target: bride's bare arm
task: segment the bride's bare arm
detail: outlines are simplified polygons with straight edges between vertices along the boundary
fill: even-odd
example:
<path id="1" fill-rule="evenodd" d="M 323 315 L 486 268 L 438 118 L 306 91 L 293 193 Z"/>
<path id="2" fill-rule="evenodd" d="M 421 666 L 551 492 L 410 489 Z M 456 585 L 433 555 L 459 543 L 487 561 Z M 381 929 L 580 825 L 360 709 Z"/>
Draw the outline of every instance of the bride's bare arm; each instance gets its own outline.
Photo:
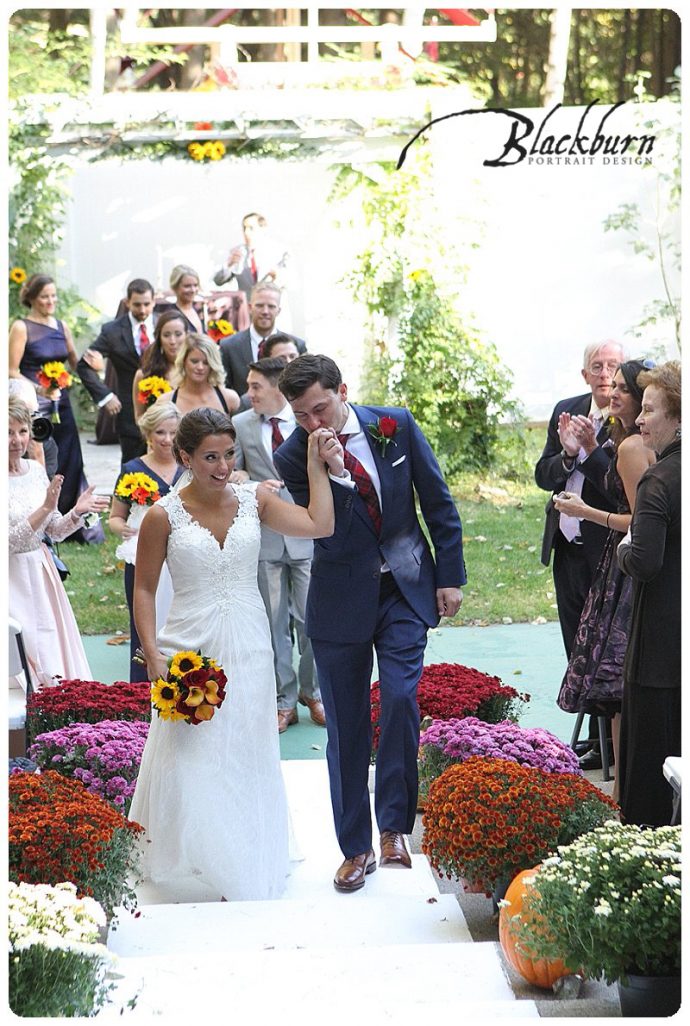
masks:
<path id="1" fill-rule="evenodd" d="M 165 677 L 167 670 L 167 659 L 157 648 L 156 627 L 155 597 L 163 564 L 165 559 L 170 528 L 169 521 L 165 511 L 154 506 L 148 511 L 140 527 L 135 572 L 133 604 L 134 620 L 146 661 L 150 681 L 160 676 Z"/>
<path id="2" fill-rule="evenodd" d="M 279 533 L 290 536 L 312 538 L 328 537 L 333 534 L 335 523 L 332 491 L 323 449 L 327 445 L 331 448 L 340 446 L 329 429 L 319 429 L 310 434 L 308 442 L 307 465 L 310 501 L 307 508 L 288 503 L 262 485 L 257 488 L 257 497 L 260 518 L 267 526 Z"/>

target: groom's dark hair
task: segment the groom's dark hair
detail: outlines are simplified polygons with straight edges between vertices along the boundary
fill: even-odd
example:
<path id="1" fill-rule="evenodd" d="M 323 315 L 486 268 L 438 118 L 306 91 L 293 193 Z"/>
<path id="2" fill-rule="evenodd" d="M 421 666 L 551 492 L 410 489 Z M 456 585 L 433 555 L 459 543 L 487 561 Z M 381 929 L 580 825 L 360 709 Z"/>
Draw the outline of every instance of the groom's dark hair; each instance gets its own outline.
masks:
<path id="1" fill-rule="evenodd" d="M 319 354 L 304 353 L 287 365 L 279 378 L 278 387 L 289 402 L 293 401 L 303 395 L 306 390 L 316 383 L 320 384 L 324 389 L 337 390 L 342 382 L 342 376 L 336 363 L 329 357 Z"/>

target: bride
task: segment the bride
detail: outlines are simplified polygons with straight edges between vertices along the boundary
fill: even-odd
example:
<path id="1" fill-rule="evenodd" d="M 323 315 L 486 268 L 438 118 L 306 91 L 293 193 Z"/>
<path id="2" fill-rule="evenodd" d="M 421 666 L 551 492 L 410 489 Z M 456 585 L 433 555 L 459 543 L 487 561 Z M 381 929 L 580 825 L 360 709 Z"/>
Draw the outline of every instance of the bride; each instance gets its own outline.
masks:
<path id="1" fill-rule="evenodd" d="M 307 509 L 285 502 L 261 484 L 229 484 L 234 465 L 234 428 L 228 414 L 202 407 L 182 417 L 174 442 L 176 456 L 189 472 L 189 483 L 159 500 L 146 515 L 140 528 L 134 592 L 134 617 L 151 680 L 167 675 L 167 658 L 178 651 L 191 650 L 213 658 L 222 666 L 228 679 L 225 701 L 211 720 L 197 725 L 163 720 L 153 715 L 129 816 L 145 827 L 144 871 L 147 878 L 160 883 L 194 875 L 229 900 L 270 899 L 283 892 L 288 869 L 288 816 L 275 723 L 276 698 L 273 656 L 265 608 L 256 583 L 261 524 L 281 534 L 311 538 L 331 536 L 334 528 L 333 501 L 325 458 L 339 443 L 328 428 L 309 435 L 308 466 L 311 499 Z M 175 591 L 166 623 L 156 638 L 155 595 L 163 562 L 167 562 Z"/>

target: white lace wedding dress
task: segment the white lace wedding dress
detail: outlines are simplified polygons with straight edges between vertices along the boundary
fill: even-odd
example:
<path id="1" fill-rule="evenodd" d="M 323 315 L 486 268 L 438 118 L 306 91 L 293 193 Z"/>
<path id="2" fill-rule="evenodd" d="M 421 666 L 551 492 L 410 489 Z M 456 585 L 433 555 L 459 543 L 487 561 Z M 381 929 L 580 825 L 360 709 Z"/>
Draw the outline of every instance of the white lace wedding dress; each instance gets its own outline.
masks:
<path id="1" fill-rule="evenodd" d="M 228 679 L 226 698 L 212 720 L 197 725 L 161 720 L 154 711 L 129 816 L 147 829 L 143 845 L 145 877 L 166 884 L 178 877 L 196 876 L 228 900 L 270 899 L 279 896 L 285 887 L 289 856 L 289 827 L 276 721 L 276 687 L 268 621 L 256 581 L 260 530 L 255 484 L 233 486 L 240 505 L 221 548 L 213 534 L 191 518 L 175 490 L 158 501 L 171 522 L 166 558 L 175 591 L 167 620 L 158 637 L 160 650 L 168 656 L 182 650 L 197 650 L 221 663 Z"/>

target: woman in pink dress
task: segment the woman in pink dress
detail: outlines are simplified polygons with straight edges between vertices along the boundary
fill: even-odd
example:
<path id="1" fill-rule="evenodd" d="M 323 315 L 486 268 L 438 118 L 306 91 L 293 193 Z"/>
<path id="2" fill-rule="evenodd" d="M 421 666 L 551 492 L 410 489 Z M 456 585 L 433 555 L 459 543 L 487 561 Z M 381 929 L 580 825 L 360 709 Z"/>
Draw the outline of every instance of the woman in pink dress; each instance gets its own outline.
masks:
<path id="1" fill-rule="evenodd" d="M 35 684 L 39 686 L 51 683 L 55 677 L 91 680 L 91 673 L 71 606 L 49 551 L 41 539 L 46 535 L 58 542 L 84 526 L 83 514 L 103 511 L 107 506 L 107 498 L 93 495 L 93 486 L 81 493 L 72 509 L 63 515 L 57 509 L 63 481 L 63 476 L 57 473 L 49 483 L 44 468 L 37 461 L 24 459 L 31 435 L 31 413 L 27 404 L 12 395 L 8 402 L 9 422 L 9 467 L 8 490 L 9 534 L 9 615 L 20 623 L 27 655 Z"/>

